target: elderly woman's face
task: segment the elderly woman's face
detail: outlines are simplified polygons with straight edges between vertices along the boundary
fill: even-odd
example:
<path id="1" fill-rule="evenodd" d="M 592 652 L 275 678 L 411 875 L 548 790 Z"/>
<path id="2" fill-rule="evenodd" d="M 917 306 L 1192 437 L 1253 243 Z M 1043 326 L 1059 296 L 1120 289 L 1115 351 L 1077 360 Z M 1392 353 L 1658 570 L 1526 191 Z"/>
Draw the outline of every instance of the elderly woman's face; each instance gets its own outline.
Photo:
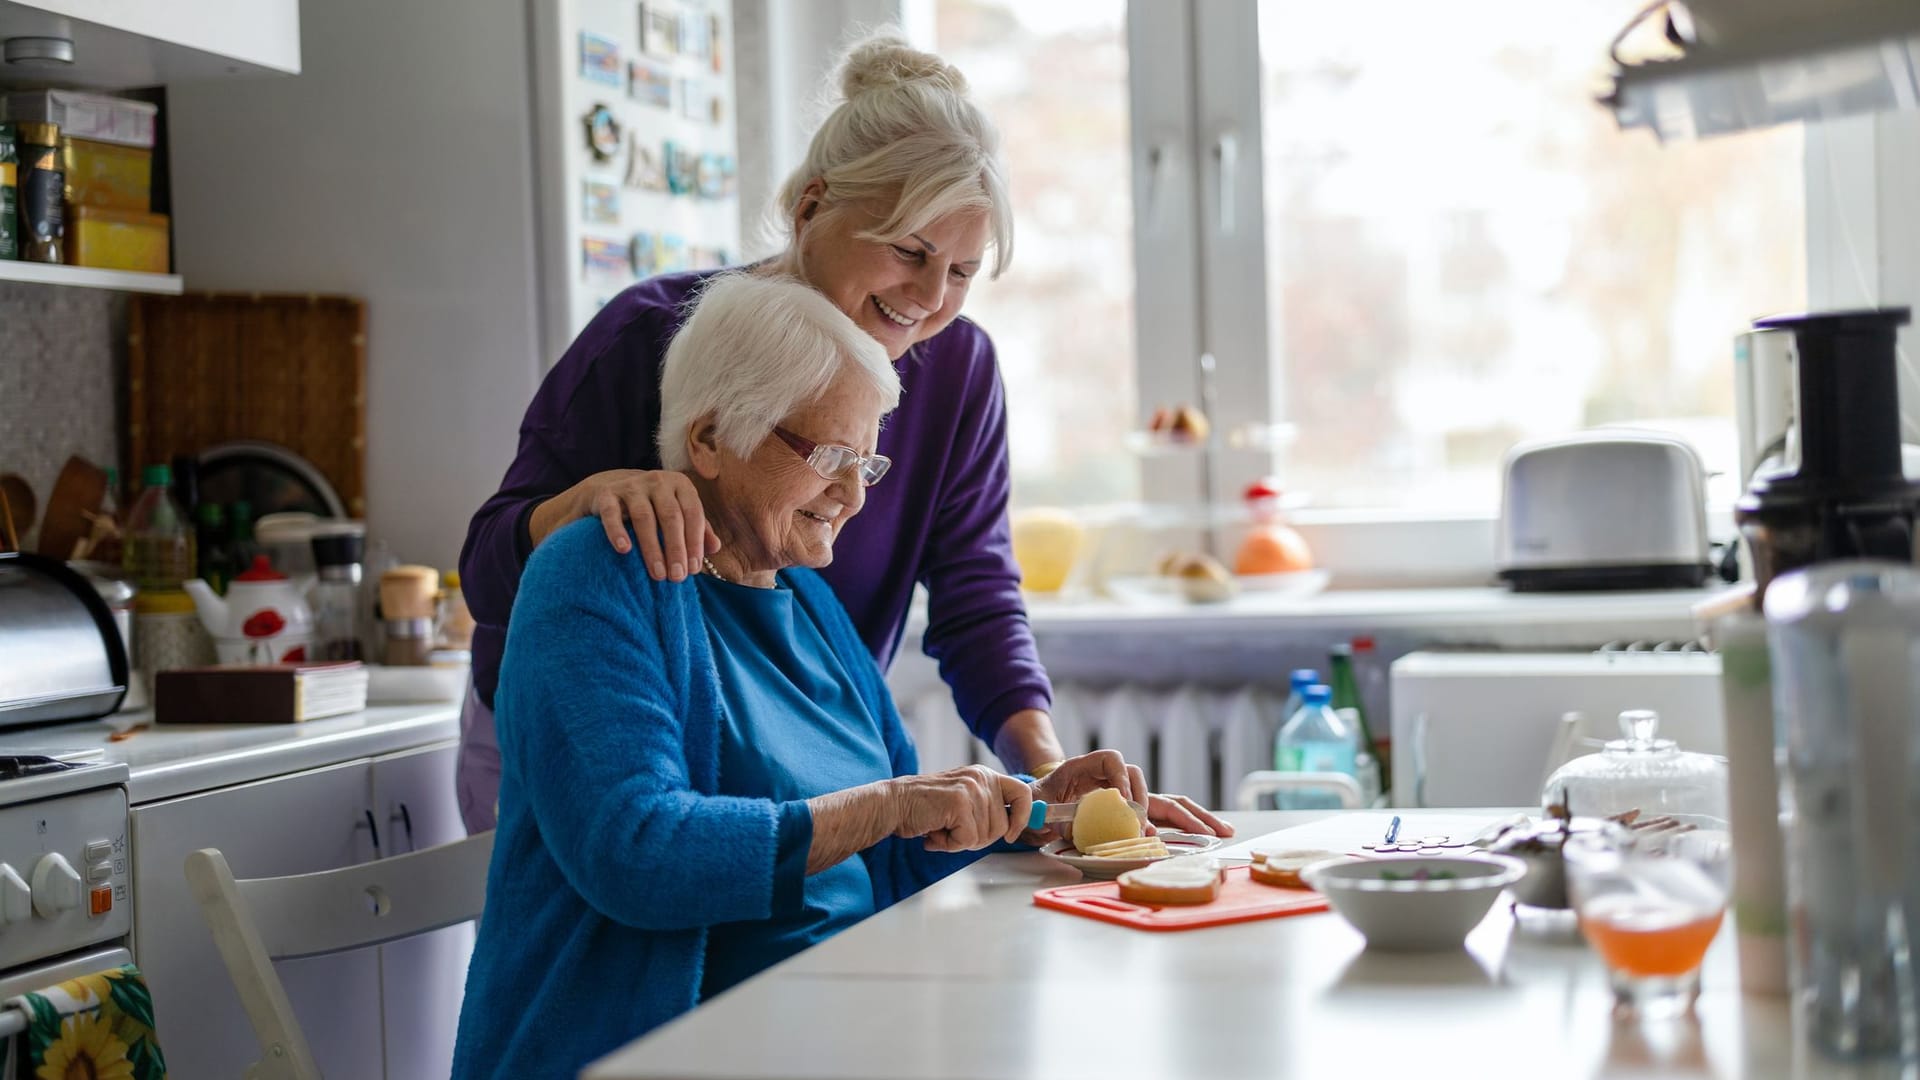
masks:
<path id="1" fill-rule="evenodd" d="M 824 479 L 793 446 L 770 433 L 748 457 L 742 459 L 722 450 L 718 472 L 715 523 L 728 549 L 749 568 L 767 570 L 796 566 L 819 568 L 830 564 L 838 531 L 864 506 L 865 488 L 856 468 L 839 480 Z M 881 416 L 880 404 L 874 393 L 855 380 L 842 375 L 819 399 L 782 420 L 778 427 L 813 443 L 843 445 L 868 455 L 875 451 Z"/>
<path id="2" fill-rule="evenodd" d="M 801 269 L 810 284 L 830 298 L 844 312 L 885 347 L 890 357 L 897 360 L 913 345 L 939 333 L 959 314 L 974 276 L 981 268 L 990 228 L 984 213 L 955 214 L 891 243 L 865 239 L 858 235 L 882 219 L 853 205 L 835 213 L 800 222 Z"/>

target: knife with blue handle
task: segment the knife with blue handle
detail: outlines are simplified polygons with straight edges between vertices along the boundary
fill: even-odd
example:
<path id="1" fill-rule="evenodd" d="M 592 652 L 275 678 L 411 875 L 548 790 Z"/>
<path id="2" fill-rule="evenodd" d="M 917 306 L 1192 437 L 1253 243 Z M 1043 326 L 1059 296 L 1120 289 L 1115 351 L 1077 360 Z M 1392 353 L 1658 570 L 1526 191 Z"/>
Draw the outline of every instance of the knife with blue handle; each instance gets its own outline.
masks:
<path id="1" fill-rule="evenodd" d="M 1062 825 L 1071 823 L 1075 818 L 1079 803 L 1075 802 L 1050 804 L 1037 799 L 1032 802 L 1028 825 L 1029 830 L 1039 830 L 1051 825 Z M 1128 799 L 1127 804 L 1142 824 L 1147 822 L 1147 808 L 1141 804 Z"/>

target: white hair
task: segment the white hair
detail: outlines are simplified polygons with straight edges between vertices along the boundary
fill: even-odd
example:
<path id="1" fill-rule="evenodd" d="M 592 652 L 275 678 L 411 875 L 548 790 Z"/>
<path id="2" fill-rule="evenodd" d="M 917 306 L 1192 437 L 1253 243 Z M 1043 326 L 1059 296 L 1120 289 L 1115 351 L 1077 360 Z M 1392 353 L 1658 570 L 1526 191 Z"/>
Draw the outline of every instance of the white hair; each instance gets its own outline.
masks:
<path id="1" fill-rule="evenodd" d="M 691 466 L 686 433 L 698 418 L 714 415 L 719 445 L 742 457 L 750 455 L 780 421 L 821 396 L 843 373 L 863 381 L 879 401 L 883 415 L 899 404 L 900 380 L 884 348 L 814 288 L 790 277 L 731 273 L 715 276 L 700 293 L 688 319 L 672 339 L 664 361 L 660 390 L 661 416 L 656 438 L 663 469 L 681 471 Z"/>
<path id="2" fill-rule="evenodd" d="M 779 189 L 768 217 L 776 235 L 791 238 L 794 218 L 808 184 L 820 179 L 826 188 L 820 207 L 828 214 L 850 203 L 883 208 L 884 220 L 859 236 L 884 243 L 897 241 L 955 213 L 976 212 L 987 216 L 993 255 L 990 277 L 997 278 L 1012 262 L 1013 217 L 998 129 L 971 98 L 962 72 L 932 54 L 913 49 L 896 32 L 883 31 L 851 44 L 835 75 L 841 97 L 813 136 L 804 160 Z M 790 243 L 782 264 L 791 272 L 797 268 L 797 252 Z"/>

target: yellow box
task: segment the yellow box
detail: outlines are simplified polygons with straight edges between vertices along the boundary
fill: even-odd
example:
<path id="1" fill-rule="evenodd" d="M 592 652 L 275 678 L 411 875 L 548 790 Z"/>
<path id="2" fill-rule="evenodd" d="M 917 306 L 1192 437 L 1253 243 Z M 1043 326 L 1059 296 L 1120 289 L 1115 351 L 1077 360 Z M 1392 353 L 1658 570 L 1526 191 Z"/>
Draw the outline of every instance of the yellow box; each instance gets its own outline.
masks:
<path id="1" fill-rule="evenodd" d="M 69 265 L 106 269 L 167 273 L 170 267 L 169 218 L 164 215 L 70 204 L 67 208 L 66 229 L 66 260 Z"/>
<path id="2" fill-rule="evenodd" d="M 151 207 L 152 150 L 79 138 L 63 137 L 61 141 L 62 159 L 65 175 L 65 198 L 71 206 L 88 206 L 146 213 Z"/>

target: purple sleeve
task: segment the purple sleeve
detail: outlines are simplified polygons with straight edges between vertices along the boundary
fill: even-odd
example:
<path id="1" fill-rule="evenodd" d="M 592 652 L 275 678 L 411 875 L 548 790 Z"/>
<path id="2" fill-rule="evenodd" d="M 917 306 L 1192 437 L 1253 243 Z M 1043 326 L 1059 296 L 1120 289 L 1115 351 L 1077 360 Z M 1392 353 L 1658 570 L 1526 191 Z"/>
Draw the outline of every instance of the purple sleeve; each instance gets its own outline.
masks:
<path id="1" fill-rule="evenodd" d="M 625 295 L 596 316 L 542 382 L 523 418 L 516 455 L 497 490 L 473 516 L 460 559 L 462 591 L 476 622 L 473 644 L 474 689 L 491 708 L 508 622 L 524 566 L 532 550 L 528 521 L 537 505 L 596 473 L 617 468 L 658 469 L 653 433 L 658 418 L 657 379 L 663 344 L 675 327 L 669 312 Z"/>
<path id="2" fill-rule="evenodd" d="M 1007 510 L 1010 492 L 1004 393 L 989 340 L 981 333 L 963 394 L 949 481 L 944 485 L 920 573 L 929 594 L 929 622 L 923 650 L 938 663 L 964 721 L 989 747 L 1008 716 L 1025 709 L 1051 709 L 1051 687 L 1037 652 L 1019 586 L 1019 572 L 1012 556 Z"/>

